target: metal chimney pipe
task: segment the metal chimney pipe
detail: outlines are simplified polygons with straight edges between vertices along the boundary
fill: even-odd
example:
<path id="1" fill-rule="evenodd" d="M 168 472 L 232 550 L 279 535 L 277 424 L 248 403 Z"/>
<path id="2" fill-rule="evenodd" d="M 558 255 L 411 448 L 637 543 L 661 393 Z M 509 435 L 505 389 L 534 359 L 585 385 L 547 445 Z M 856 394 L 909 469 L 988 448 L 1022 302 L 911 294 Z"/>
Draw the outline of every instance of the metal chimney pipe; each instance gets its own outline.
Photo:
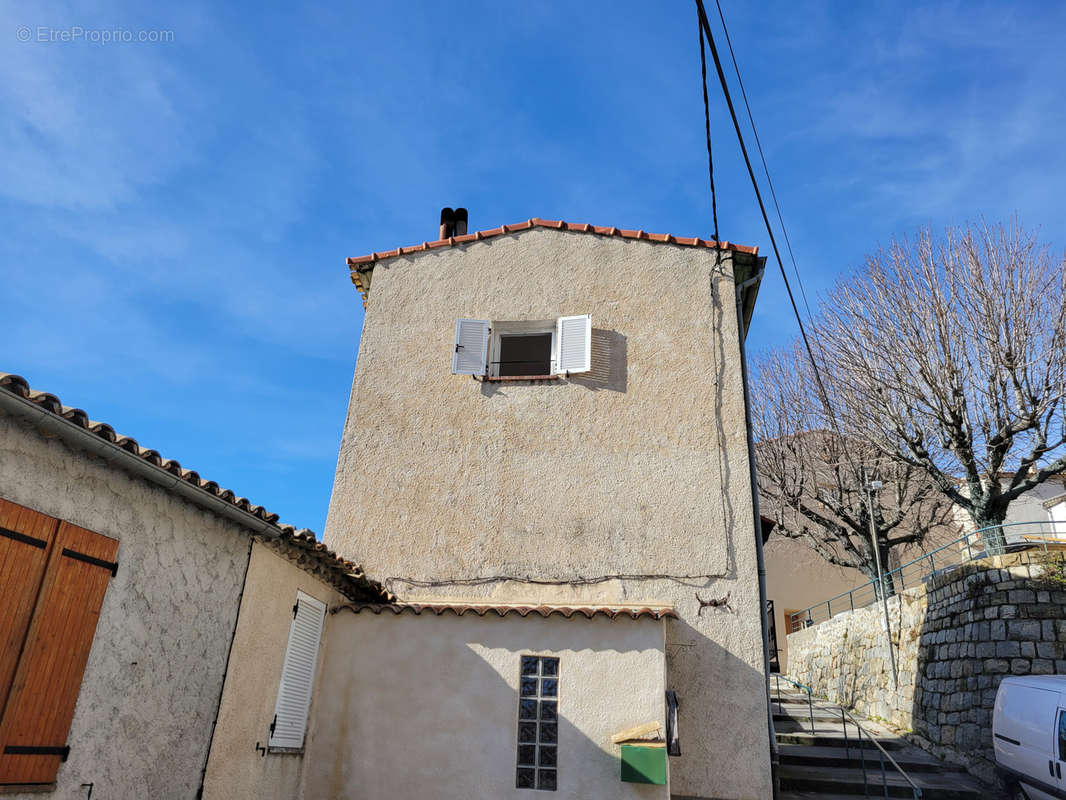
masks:
<path id="1" fill-rule="evenodd" d="M 451 207 L 444 207 L 440 213 L 440 222 L 439 239 L 444 240 L 454 235 L 454 215 L 455 213 Z"/>

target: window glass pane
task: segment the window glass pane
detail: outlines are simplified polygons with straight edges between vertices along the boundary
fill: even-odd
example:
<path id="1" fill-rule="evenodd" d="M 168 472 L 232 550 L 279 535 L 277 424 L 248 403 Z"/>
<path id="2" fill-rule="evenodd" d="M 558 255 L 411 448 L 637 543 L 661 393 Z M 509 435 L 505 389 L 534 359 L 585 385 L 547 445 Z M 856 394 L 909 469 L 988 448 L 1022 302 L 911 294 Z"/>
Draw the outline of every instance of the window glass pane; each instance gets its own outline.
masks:
<path id="1" fill-rule="evenodd" d="M 532 766 L 536 765 L 537 750 L 536 745 L 518 745 L 518 763 L 520 766 L 525 765 Z"/>
<path id="2" fill-rule="evenodd" d="M 537 694 L 537 679 L 530 677 L 522 677 L 520 691 L 522 697 L 535 697 Z"/>
<path id="3" fill-rule="evenodd" d="M 557 723 L 541 723 L 540 728 L 540 737 L 539 741 L 542 743 L 549 743 L 553 744 L 557 742 Z"/>
<path id="4" fill-rule="evenodd" d="M 545 678 L 541 680 L 541 695 L 547 697 L 553 697 L 557 695 L 558 680 L 554 678 Z"/>
<path id="5" fill-rule="evenodd" d="M 542 674 L 546 676 L 556 676 L 558 673 L 559 658 L 541 658 L 542 666 Z"/>
<path id="6" fill-rule="evenodd" d="M 531 768 L 518 768 L 516 784 L 517 788 L 534 788 L 534 778 L 535 770 Z"/>
<path id="7" fill-rule="evenodd" d="M 552 335 L 548 333 L 528 335 L 500 335 L 500 357 L 499 376 L 547 375 L 550 371 Z"/>
<path id="8" fill-rule="evenodd" d="M 547 721 L 555 721 L 557 718 L 557 702 L 546 700 L 540 702 L 540 719 Z"/>
<path id="9" fill-rule="evenodd" d="M 538 704 L 536 700 L 530 699 L 524 699 L 520 701 L 520 719 L 524 719 L 535 720 L 537 717 L 537 708 Z"/>
<path id="10" fill-rule="evenodd" d="M 519 726 L 518 740 L 522 743 L 532 743 L 536 742 L 537 727 L 536 723 L 520 723 Z"/>
<path id="11" fill-rule="evenodd" d="M 556 790 L 556 771 L 553 769 L 542 769 L 538 771 L 538 789 L 547 790 Z"/>
<path id="12" fill-rule="evenodd" d="M 539 659 L 534 656 L 522 656 L 521 661 L 521 675 L 537 675 Z"/>
<path id="13" fill-rule="evenodd" d="M 1059 710 L 1059 725 L 1058 729 L 1059 751 L 1058 757 L 1060 761 L 1066 761 L 1066 710 Z"/>
<path id="14" fill-rule="evenodd" d="M 539 748 L 539 766 L 556 767 L 556 747 L 543 746 Z"/>

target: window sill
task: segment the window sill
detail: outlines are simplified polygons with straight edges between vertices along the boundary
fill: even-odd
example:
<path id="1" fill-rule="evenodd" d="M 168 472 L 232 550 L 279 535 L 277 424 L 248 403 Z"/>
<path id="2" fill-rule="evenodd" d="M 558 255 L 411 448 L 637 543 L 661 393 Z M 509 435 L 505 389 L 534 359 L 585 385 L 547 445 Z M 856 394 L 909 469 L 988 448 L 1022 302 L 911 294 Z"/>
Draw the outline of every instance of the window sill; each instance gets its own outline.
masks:
<path id="1" fill-rule="evenodd" d="M 559 380 L 562 376 L 557 374 L 551 374 L 547 375 L 533 375 L 511 376 L 487 376 L 482 379 L 486 382 L 511 382 L 534 381 L 538 381 Z"/>
<path id="2" fill-rule="evenodd" d="M 289 755 L 304 755 L 304 747 L 295 748 L 268 746 L 267 752 L 268 754 Z"/>

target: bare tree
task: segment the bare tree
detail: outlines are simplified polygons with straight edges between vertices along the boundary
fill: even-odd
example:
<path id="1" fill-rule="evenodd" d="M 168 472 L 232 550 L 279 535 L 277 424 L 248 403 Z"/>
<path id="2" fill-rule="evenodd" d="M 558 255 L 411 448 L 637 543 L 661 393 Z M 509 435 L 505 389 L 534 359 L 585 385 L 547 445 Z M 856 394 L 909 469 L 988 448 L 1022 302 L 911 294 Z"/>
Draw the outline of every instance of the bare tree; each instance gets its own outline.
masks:
<path id="1" fill-rule="evenodd" d="M 812 336 L 827 379 L 841 389 L 834 392 L 844 428 L 896 462 L 922 470 L 945 496 L 969 513 L 978 529 L 986 529 L 984 543 L 995 552 L 1005 545 L 1001 526 L 1010 501 L 1066 469 L 1066 418 L 1062 412 L 1066 387 L 1066 262 L 1013 221 L 1005 226 L 971 225 L 937 236 L 923 229 L 915 239 L 896 242 L 869 258 L 864 269 L 840 283 L 824 302 Z"/>
<path id="2" fill-rule="evenodd" d="M 830 429 L 834 422 L 827 417 L 807 355 L 797 345 L 790 350 L 773 351 L 753 364 L 753 420 L 757 440 L 756 453 L 761 513 L 776 521 L 775 534 L 804 541 L 828 563 L 859 569 L 873 581 L 877 576 L 866 490 L 867 481 L 881 480 L 884 488 L 873 497 L 873 524 L 881 561 L 887 570 L 891 555 L 907 545 L 921 545 L 930 531 L 950 524 L 951 505 L 937 490 L 923 470 L 891 458 L 864 441 Z M 830 392 L 841 387 L 829 381 Z M 888 593 L 893 592 L 892 582 L 887 582 Z"/>

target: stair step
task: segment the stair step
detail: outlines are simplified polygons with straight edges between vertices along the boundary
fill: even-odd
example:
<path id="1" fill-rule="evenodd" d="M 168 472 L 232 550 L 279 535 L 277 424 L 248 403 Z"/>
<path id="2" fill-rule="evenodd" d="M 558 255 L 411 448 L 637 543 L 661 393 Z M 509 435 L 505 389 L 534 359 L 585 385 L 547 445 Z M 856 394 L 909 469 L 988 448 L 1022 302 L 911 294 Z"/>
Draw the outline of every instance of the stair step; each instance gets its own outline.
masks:
<path id="1" fill-rule="evenodd" d="M 797 718 L 775 718 L 774 723 L 775 732 L 779 734 L 803 733 L 811 734 L 811 723 L 809 719 Z M 844 742 L 844 727 L 839 724 L 839 717 L 835 720 L 814 718 L 814 734 L 822 736 L 838 737 Z M 848 740 L 857 740 L 858 736 L 855 726 L 849 722 L 847 726 Z M 884 732 L 873 731 L 874 736 L 879 742 L 885 740 L 892 740 L 896 738 Z M 863 736 L 864 741 L 870 734 L 869 728 L 865 728 Z"/>
<path id="2" fill-rule="evenodd" d="M 780 745 L 800 745 L 842 748 L 846 746 L 856 748 L 858 743 L 856 737 L 850 734 L 846 741 L 839 728 L 834 729 L 830 728 L 820 729 L 816 726 L 816 732 L 813 737 L 807 728 L 794 731 L 786 731 L 778 730 L 776 738 Z M 906 742 L 899 739 L 878 737 L 878 743 L 895 757 L 895 751 L 900 750 L 908 746 Z M 876 750 L 875 746 L 864 736 L 862 743 L 863 749 Z"/>
<path id="3" fill-rule="evenodd" d="M 801 708 L 800 706 L 780 708 L 774 707 L 774 719 L 806 719 L 809 723 L 811 716 L 811 710 L 805 705 Z M 814 721 L 823 720 L 835 720 L 840 723 L 840 710 L 835 714 L 831 711 L 825 708 L 819 708 L 815 707 L 813 711 Z"/>
<path id="4" fill-rule="evenodd" d="M 864 795 L 864 771 L 858 768 L 827 768 L 820 766 L 782 764 L 779 770 L 781 788 L 790 791 L 815 792 L 821 797 L 827 793 L 843 795 Z M 908 773 L 921 789 L 923 800 L 978 800 L 985 791 L 974 778 L 966 773 L 956 771 L 948 772 L 938 772 Z M 869 769 L 865 770 L 866 787 L 870 796 L 875 797 L 882 794 L 886 785 L 889 797 L 912 797 L 913 789 L 903 776 L 893 769 L 886 769 L 883 785 L 880 768 Z"/>
<path id="5" fill-rule="evenodd" d="M 880 752 L 871 744 L 864 741 L 864 747 L 860 749 L 856 745 L 855 740 L 851 740 L 851 746 L 847 748 L 840 746 L 785 744 L 779 746 L 780 759 L 783 764 L 803 764 L 825 768 L 846 767 L 861 768 L 864 760 L 867 769 L 879 769 Z M 936 771 L 942 773 L 952 769 L 952 766 L 914 747 L 908 747 L 890 753 L 893 758 L 907 773 Z M 886 769 L 892 769 L 891 765 L 886 763 Z"/>

